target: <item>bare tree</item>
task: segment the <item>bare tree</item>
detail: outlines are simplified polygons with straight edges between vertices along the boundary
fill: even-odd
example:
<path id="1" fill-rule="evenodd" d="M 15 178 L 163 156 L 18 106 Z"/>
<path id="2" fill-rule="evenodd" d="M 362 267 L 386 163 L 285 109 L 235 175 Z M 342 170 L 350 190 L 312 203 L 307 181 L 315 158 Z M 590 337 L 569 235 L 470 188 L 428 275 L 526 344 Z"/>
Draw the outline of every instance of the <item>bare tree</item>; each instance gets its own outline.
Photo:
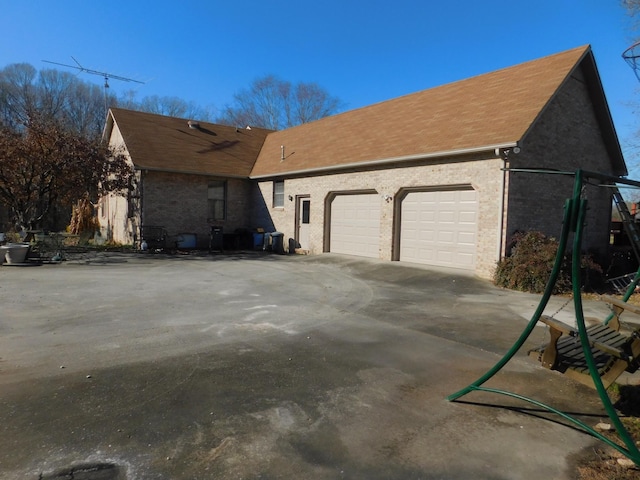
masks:
<path id="1" fill-rule="evenodd" d="M 0 120 L 5 125 L 12 127 L 17 127 L 27 120 L 29 113 L 36 110 L 36 98 L 34 82 L 37 75 L 36 69 L 32 66 L 26 63 L 9 65 L 0 71 Z"/>
<path id="2" fill-rule="evenodd" d="M 268 75 L 254 80 L 249 88 L 241 91 L 234 95 L 234 103 L 226 108 L 216 121 L 235 126 L 244 126 L 248 125 L 276 130 L 287 128 L 319 119 L 338 112 L 343 106 L 342 102 L 336 97 L 330 96 L 325 90 L 315 83 L 299 83 L 294 85 L 273 75 Z"/>
<path id="3" fill-rule="evenodd" d="M 0 127 L 0 203 L 9 208 L 13 222 L 17 228 L 32 229 L 44 226 L 52 208 L 58 205 L 70 206 L 82 199 L 95 198 L 107 192 L 123 192 L 128 189 L 132 170 L 124 156 L 116 154 L 97 139 L 90 139 L 73 132 L 48 117 L 34 115 L 21 131 L 7 127 Z"/>
<path id="4" fill-rule="evenodd" d="M 73 74 L 52 69 L 46 69 L 39 72 L 31 65 L 23 63 L 9 65 L 0 71 L 0 123 L 11 128 L 19 128 L 28 123 L 29 119 L 35 116 L 52 120 L 84 136 L 97 137 L 101 135 L 106 115 L 104 94 L 100 87 L 81 81 Z"/>
<path id="5" fill-rule="evenodd" d="M 107 104 L 115 102 L 115 100 L 110 100 L 110 95 L 105 100 L 105 93 L 102 86 L 88 83 L 75 83 L 71 86 L 66 102 L 65 123 L 69 125 L 72 130 L 86 137 L 101 136 L 103 130 L 106 117 L 105 109 Z"/>
<path id="6" fill-rule="evenodd" d="M 20 228 L 33 228 L 52 225 L 52 218 L 59 208 L 75 205 L 76 213 L 82 211 L 86 218 L 87 206 L 102 192 L 128 190 L 131 171 L 124 158 L 109 151 L 101 141 L 107 106 L 119 103 L 117 98 L 108 94 L 101 86 L 83 81 L 73 74 L 52 69 L 37 70 L 26 62 L 0 68 L 0 206 L 9 210 L 13 223 Z M 130 108 L 166 115 L 208 120 L 212 115 L 206 110 L 176 97 L 145 97 L 142 102 L 135 102 L 134 94 L 124 95 L 122 101 Z"/>
<path id="7" fill-rule="evenodd" d="M 633 20 L 630 29 L 636 39 L 632 46 L 630 43 L 629 51 L 625 51 L 623 55 L 630 66 L 634 71 L 637 77 L 639 74 L 633 61 L 626 57 L 631 54 L 631 56 L 637 54 L 637 48 L 634 43 L 637 41 L 638 15 L 640 12 L 640 0 L 621 0 L 621 5 L 626 9 L 628 14 Z M 627 161 L 633 160 L 634 164 L 633 167 L 638 169 L 638 160 L 640 157 L 640 143 L 638 139 L 640 136 L 640 131 L 636 130 L 633 135 L 629 135 L 628 137 L 623 139 L 627 153 Z M 635 192 L 630 191 L 625 193 L 625 198 L 630 198 L 637 203 L 639 195 Z M 634 99 L 629 101 L 629 105 L 633 107 L 634 113 L 638 114 L 638 101 Z"/>
<path id="8" fill-rule="evenodd" d="M 141 101 L 136 101 L 134 91 L 128 91 L 117 100 L 117 106 L 123 108 L 174 117 L 197 119 L 204 121 L 209 121 L 212 117 L 210 109 L 196 105 L 194 102 L 189 102 L 174 96 L 162 96 L 154 95 L 143 97 Z"/>
<path id="9" fill-rule="evenodd" d="M 622 0 L 622 4 L 628 11 L 631 16 L 636 15 L 639 11 L 640 13 L 640 0 Z"/>

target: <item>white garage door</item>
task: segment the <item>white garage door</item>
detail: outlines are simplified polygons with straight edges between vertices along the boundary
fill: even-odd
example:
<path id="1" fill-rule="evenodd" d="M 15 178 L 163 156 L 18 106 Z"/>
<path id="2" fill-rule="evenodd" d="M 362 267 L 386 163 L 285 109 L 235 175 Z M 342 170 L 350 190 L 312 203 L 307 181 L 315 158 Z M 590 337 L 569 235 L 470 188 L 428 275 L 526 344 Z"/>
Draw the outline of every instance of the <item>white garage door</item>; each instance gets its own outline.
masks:
<path id="1" fill-rule="evenodd" d="M 400 240 L 400 260 L 409 262 L 474 270 L 476 258 L 477 220 L 477 192 L 471 189 L 459 189 L 461 190 L 409 192 L 402 202 Z"/>
<path id="2" fill-rule="evenodd" d="M 331 204 L 330 241 L 330 252 L 377 258 L 379 257 L 380 215 L 380 196 L 376 194 L 356 194 L 352 195 L 339 195 L 335 197 Z"/>

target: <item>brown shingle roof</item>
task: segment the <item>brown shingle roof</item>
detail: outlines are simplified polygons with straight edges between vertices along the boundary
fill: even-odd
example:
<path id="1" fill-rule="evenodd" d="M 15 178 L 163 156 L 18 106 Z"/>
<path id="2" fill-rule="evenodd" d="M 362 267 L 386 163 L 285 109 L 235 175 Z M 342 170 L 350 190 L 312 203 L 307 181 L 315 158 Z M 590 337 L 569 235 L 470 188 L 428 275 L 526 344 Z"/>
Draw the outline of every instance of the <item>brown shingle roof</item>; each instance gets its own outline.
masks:
<path id="1" fill-rule="evenodd" d="M 255 178 L 333 168 L 367 162 L 416 156 L 427 156 L 511 144 L 520 141 L 571 72 L 590 51 L 590 46 L 585 46 L 508 68 L 365 107 L 271 134 L 267 137 L 251 175 Z M 281 145 L 284 145 L 286 160 L 281 160 Z"/>
<path id="2" fill-rule="evenodd" d="M 250 130 L 202 122 L 198 122 L 199 128 L 191 129 L 185 119 L 158 115 L 116 108 L 112 108 L 108 121 L 106 134 L 108 135 L 114 121 L 123 136 L 127 148 L 136 167 L 140 169 L 158 170 L 209 175 L 248 177 L 269 130 L 254 128 Z"/>

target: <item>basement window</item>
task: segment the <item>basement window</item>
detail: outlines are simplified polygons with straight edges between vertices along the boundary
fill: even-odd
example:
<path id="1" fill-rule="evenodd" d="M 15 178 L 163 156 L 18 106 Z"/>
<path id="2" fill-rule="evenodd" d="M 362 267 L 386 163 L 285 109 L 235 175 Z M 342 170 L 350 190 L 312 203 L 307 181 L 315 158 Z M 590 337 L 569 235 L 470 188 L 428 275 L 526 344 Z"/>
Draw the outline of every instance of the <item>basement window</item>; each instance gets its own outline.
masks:
<path id="1" fill-rule="evenodd" d="M 285 197 L 284 192 L 284 180 L 273 181 L 273 208 L 284 208 L 284 199 Z"/>

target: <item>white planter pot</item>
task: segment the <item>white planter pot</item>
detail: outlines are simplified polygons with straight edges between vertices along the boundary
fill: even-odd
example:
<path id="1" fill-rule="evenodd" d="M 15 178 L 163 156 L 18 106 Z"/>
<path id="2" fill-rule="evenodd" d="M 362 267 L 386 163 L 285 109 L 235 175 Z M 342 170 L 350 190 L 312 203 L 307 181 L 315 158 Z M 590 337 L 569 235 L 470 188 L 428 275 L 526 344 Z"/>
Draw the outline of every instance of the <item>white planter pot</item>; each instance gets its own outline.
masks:
<path id="1" fill-rule="evenodd" d="M 16 264 L 25 263 L 29 251 L 30 245 L 28 244 L 14 243 L 10 243 L 0 247 L 0 252 L 4 254 L 4 260 L 8 264 Z"/>

